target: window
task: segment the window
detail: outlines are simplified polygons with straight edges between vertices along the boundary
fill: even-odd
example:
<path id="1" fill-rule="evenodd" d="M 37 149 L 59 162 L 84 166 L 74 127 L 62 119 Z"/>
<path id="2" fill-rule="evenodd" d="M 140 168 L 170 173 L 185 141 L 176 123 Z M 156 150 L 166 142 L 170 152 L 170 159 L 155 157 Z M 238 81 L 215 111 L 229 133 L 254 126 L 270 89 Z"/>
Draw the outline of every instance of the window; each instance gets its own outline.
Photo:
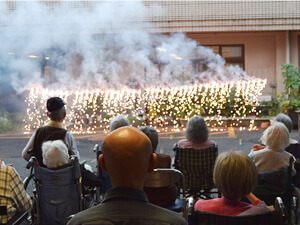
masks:
<path id="1" fill-rule="evenodd" d="M 245 69 L 244 56 L 244 45 L 208 45 L 204 47 L 206 47 L 210 48 L 213 50 L 215 54 L 218 54 L 224 58 L 226 62 L 225 65 L 237 65 L 241 67 L 243 69 Z"/>

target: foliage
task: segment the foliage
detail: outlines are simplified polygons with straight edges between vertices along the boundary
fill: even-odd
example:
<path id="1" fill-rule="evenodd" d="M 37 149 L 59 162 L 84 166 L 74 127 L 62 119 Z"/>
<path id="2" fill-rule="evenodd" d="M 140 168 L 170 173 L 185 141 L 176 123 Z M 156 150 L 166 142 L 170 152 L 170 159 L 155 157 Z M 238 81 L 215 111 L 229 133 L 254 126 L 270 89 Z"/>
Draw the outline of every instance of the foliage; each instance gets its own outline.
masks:
<path id="1" fill-rule="evenodd" d="M 282 69 L 282 73 L 281 75 L 285 78 L 284 82 L 285 88 L 283 92 L 279 94 L 280 101 L 281 107 L 282 105 L 283 110 L 292 109 L 299 109 L 300 107 L 300 99 L 299 95 L 300 83 L 300 73 L 299 73 L 297 68 L 295 68 L 293 64 L 283 64 L 281 68 Z"/>
<path id="2" fill-rule="evenodd" d="M 1 110 L 0 113 L 0 133 L 2 132 L 6 132 L 12 130 L 13 128 L 13 122 L 12 124 L 13 119 L 13 115 L 5 110 Z"/>

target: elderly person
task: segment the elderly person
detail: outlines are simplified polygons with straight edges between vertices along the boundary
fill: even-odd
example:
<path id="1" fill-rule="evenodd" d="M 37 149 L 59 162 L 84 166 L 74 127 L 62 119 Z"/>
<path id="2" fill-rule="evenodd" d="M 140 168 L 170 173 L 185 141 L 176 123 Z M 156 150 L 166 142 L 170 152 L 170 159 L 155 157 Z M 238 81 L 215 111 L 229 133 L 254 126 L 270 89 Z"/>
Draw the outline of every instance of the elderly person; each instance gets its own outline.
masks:
<path id="1" fill-rule="evenodd" d="M 121 115 L 116 115 L 118 116 L 113 117 L 110 122 L 110 131 L 113 131 L 121 127 L 130 125 L 129 121 L 125 116 Z M 100 187 L 100 191 L 102 194 L 106 192 L 110 187 L 111 189 L 111 183 L 109 175 L 106 172 L 102 171 L 101 167 L 98 167 L 98 172 L 100 177 L 102 181 Z M 97 161 L 99 156 L 100 155 L 102 154 L 102 150 L 103 140 L 101 140 L 99 145 L 99 149 L 97 152 Z"/>
<path id="2" fill-rule="evenodd" d="M 289 138 L 289 144 L 285 149 L 285 151 L 289 152 L 291 154 L 296 158 L 295 167 L 296 171 L 296 175 L 293 178 L 293 182 L 296 187 L 300 188 L 300 143 L 295 140 L 291 138 Z M 291 133 L 293 125 L 292 121 L 288 115 L 281 113 L 274 118 L 274 122 L 280 122 L 284 124 L 290 133 Z M 263 149 L 267 146 L 263 145 L 258 145 L 258 144 L 253 146 L 253 151 L 255 151 Z"/>
<path id="3" fill-rule="evenodd" d="M 68 149 L 69 155 L 75 154 L 79 161 L 79 154 L 75 140 L 72 134 L 67 130 L 63 124 L 66 114 L 65 104 L 61 98 L 57 97 L 52 97 L 47 100 L 46 108 L 47 106 L 47 115 L 51 120 L 45 125 L 39 128 L 35 131 L 25 147 L 22 152 L 23 158 L 28 161 L 31 155 L 35 155 L 38 161 L 41 166 L 45 167 L 43 160 L 41 147 L 44 142 L 51 140 L 62 140 L 67 145 Z M 30 150 L 33 153 L 29 153 Z"/>
<path id="4" fill-rule="evenodd" d="M 0 206 L 5 207 L 6 215 L 0 215 L 0 224 L 6 224 L 13 216 L 19 212 L 29 211 L 31 208 L 32 202 L 30 197 L 24 188 L 23 183 L 19 175 L 15 169 L 11 166 L 7 165 L 3 162 L 1 157 L 0 164 Z"/>
<path id="5" fill-rule="evenodd" d="M 158 145 L 158 134 L 156 130 L 152 127 L 148 126 L 143 126 L 139 128 L 143 133 L 147 135 L 151 142 L 152 146 L 152 151 L 157 154 L 157 163 L 156 168 L 170 168 L 171 166 L 171 157 L 168 155 L 164 154 L 160 154 L 156 153 L 156 150 Z"/>
<path id="6" fill-rule="evenodd" d="M 219 154 L 216 160 L 214 168 L 213 177 L 215 185 L 222 194 L 223 198 L 217 198 L 209 200 L 199 200 L 195 203 L 194 208 L 196 210 L 219 214 L 225 215 L 236 216 L 248 215 L 264 213 L 268 212 L 269 210 L 265 203 L 257 198 L 251 193 L 255 187 L 258 179 L 258 172 L 252 160 L 246 155 L 239 151 L 227 151 Z M 251 204 L 239 200 L 244 196 L 247 197 Z"/>
<path id="7" fill-rule="evenodd" d="M 154 187 L 156 188 L 144 186 L 144 190 L 147 194 L 148 200 L 152 203 L 159 206 L 168 206 L 173 205 L 175 201 L 177 196 L 177 191 L 178 193 L 177 187 L 174 185 L 168 185 L 170 186 L 160 187 Z M 150 139 L 152 147 L 152 152 L 155 153 L 158 143 L 158 136 L 157 132 L 153 127 L 147 126 L 143 126 L 139 128 L 139 129 Z M 157 156 L 157 161 L 156 168 L 170 168 L 171 166 L 171 158 L 169 155 L 163 154 L 156 154 Z M 151 182 L 152 178 L 151 173 L 147 176 L 147 180 Z"/>
<path id="8" fill-rule="evenodd" d="M 50 169 L 59 169 L 65 167 L 66 165 L 69 161 L 69 156 L 67 147 L 62 140 L 56 140 L 54 141 L 48 141 L 43 143 L 42 146 L 43 163 Z"/>
<path id="9" fill-rule="evenodd" d="M 208 128 L 204 119 L 202 116 L 194 116 L 188 121 L 186 129 L 186 139 L 180 140 L 178 143 L 178 148 L 190 148 L 200 150 L 205 149 L 212 146 L 216 144 L 213 140 L 208 140 L 208 132 L 209 134 Z"/>
<path id="10" fill-rule="evenodd" d="M 275 121 L 265 130 L 261 139 L 262 143 L 266 146 L 264 149 L 254 151 L 252 150 L 248 155 L 253 159 L 256 166 L 259 172 L 278 170 L 289 167 L 290 162 L 290 158 L 295 158 L 291 154 L 285 151 L 285 149 L 289 144 L 289 131 L 283 123 Z M 293 174 L 295 174 L 295 170 L 293 165 Z"/>
<path id="11" fill-rule="evenodd" d="M 103 153 L 99 157 L 99 163 L 103 170 L 109 173 L 113 187 L 107 191 L 101 204 L 78 213 L 68 223 L 68 225 L 91 224 L 151 224 L 180 225 L 187 224 L 182 216 L 169 210 L 158 207 L 148 202 L 147 197 L 143 189 L 144 184 L 147 174 L 154 170 L 156 162 L 156 154 L 152 152 L 151 142 L 147 136 L 136 128 L 126 126 L 118 129 L 110 133 L 104 138 L 103 145 Z"/>

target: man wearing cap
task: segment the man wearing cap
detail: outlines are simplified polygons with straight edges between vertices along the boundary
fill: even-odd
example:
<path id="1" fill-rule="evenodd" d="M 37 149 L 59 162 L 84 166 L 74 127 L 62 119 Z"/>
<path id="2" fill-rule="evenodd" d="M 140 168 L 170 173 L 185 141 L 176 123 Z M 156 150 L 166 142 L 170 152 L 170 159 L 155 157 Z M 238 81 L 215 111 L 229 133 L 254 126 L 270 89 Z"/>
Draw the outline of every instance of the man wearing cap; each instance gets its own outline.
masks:
<path id="1" fill-rule="evenodd" d="M 61 98 L 57 97 L 52 97 L 47 100 L 47 111 L 48 109 L 47 115 L 51 120 L 45 125 L 39 128 L 35 131 L 25 147 L 22 152 L 23 158 L 28 161 L 31 155 L 35 155 L 40 165 L 46 167 L 43 163 L 41 146 L 43 142 L 51 140 L 61 140 L 67 145 L 68 149 L 70 155 L 73 154 L 77 155 L 79 161 L 79 154 L 75 140 L 73 136 L 70 132 L 66 130 L 65 126 L 62 123 L 66 115 L 65 104 Z M 32 149 L 33 153 L 27 153 Z"/>

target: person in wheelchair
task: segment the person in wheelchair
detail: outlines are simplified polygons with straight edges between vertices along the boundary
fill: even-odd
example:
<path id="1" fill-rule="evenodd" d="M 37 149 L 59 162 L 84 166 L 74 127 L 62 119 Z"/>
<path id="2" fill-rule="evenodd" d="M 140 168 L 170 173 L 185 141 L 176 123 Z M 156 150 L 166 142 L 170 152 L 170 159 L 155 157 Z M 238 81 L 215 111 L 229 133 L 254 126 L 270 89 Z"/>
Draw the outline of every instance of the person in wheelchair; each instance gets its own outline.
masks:
<path id="1" fill-rule="evenodd" d="M 69 160 L 69 156 L 67 147 L 62 140 L 56 140 L 54 141 L 48 141 L 43 143 L 42 148 L 43 161 L 44 165 L 46 165 L 47 168 L 56 170 L 64 168 L 68 166 Z"/>
<path id="2" fill-rule="evenodd" d="M 289 167 L 291 158 L 295 160 L 293 155 L 285 151 L 285 149 L 289 144 L 289 132 L 287 128 L 283 123 L 274 121 L 263 133 L 261 140 L 265 147 L 264 149 L 254 149 L 249 153 L 249 157 L 252 158 L 257 168 L 258 172 L 262 172 L 276 170 L 284 169 Z M 295 175 L 296 171 L 293 165 L 293 175 Z"/>
<path id="3" fill-rule="evenodd" d="M 201 116 L 192 116 L 194 117 L 190 118 L 187 124 L 186 129 L 186 139 L 183 139 L 178 142 L 178 148 L 189 149 L 194 149 L 199 150 L 206 149 L 211 146 L 214 146 L 216 143 L 213 141 L 208 139 L 209 133 L 209 131 L 205 121 L 203 117 Z"/>
<path id="4" fill-rule="evenodd" d="M 152 203 L 159 206 L 168 206 L 173 205 L 177 197 L 177 193 L 178 191 L 176 186 L 175 184 L 163 187 L 156 188 L 158 187 L 150 187 L 144 186 L 144 190 L 147 194 L 148 200 Z M 163 154 L 158 154 L 156 152 L 157 147 L 158 143 L 158 136 L 157 132 L 153 127 L 147 126 L 143 126 L 139 128 L 143 133 L 147 135 L 151 142 L 152 148 L 152 152 L 157 154 L 157 159 L 157 163 L 156 168 L 170 168 L 171 166 L 171 158 L 169 155 Z M 151 172 L 147 177 L 147 179 L 151 179 Z"/>
<path id="5" fill-rule="evenodd" d="M 13 167 L 9 165 L 5 165 L 1 157 L 0 164 L 0 212 L 1 210 L 0 217 L 0 224 L 5 224 L 17 214 L 23 212 L 31 210 L 32 203 L 31 199 L 29 195 L 26 191 L 23 186 L 22 180 L 17 172 Z"/>
<path id="6" fill-rule="evenodd" d="M 194 210 L 202 211 L 219 214 L 233 216 L 237 216 L 257 214 L 269 212 L 267 205 L 262 201 L 257 198 L 251 193 L 257 184 L 258 174 L 256 167 L 252 160 L 242 152 L 238 151 L 227 151 L 219 154 L 216 160 L 214 168 L 213 177 L 215 184 L 222 195 L 222 198 L 218 198 L 207 200 L 198 200 L 194 206 Z M 251 204 L 239 200 L 245 196 L 246 196 Z"/>

